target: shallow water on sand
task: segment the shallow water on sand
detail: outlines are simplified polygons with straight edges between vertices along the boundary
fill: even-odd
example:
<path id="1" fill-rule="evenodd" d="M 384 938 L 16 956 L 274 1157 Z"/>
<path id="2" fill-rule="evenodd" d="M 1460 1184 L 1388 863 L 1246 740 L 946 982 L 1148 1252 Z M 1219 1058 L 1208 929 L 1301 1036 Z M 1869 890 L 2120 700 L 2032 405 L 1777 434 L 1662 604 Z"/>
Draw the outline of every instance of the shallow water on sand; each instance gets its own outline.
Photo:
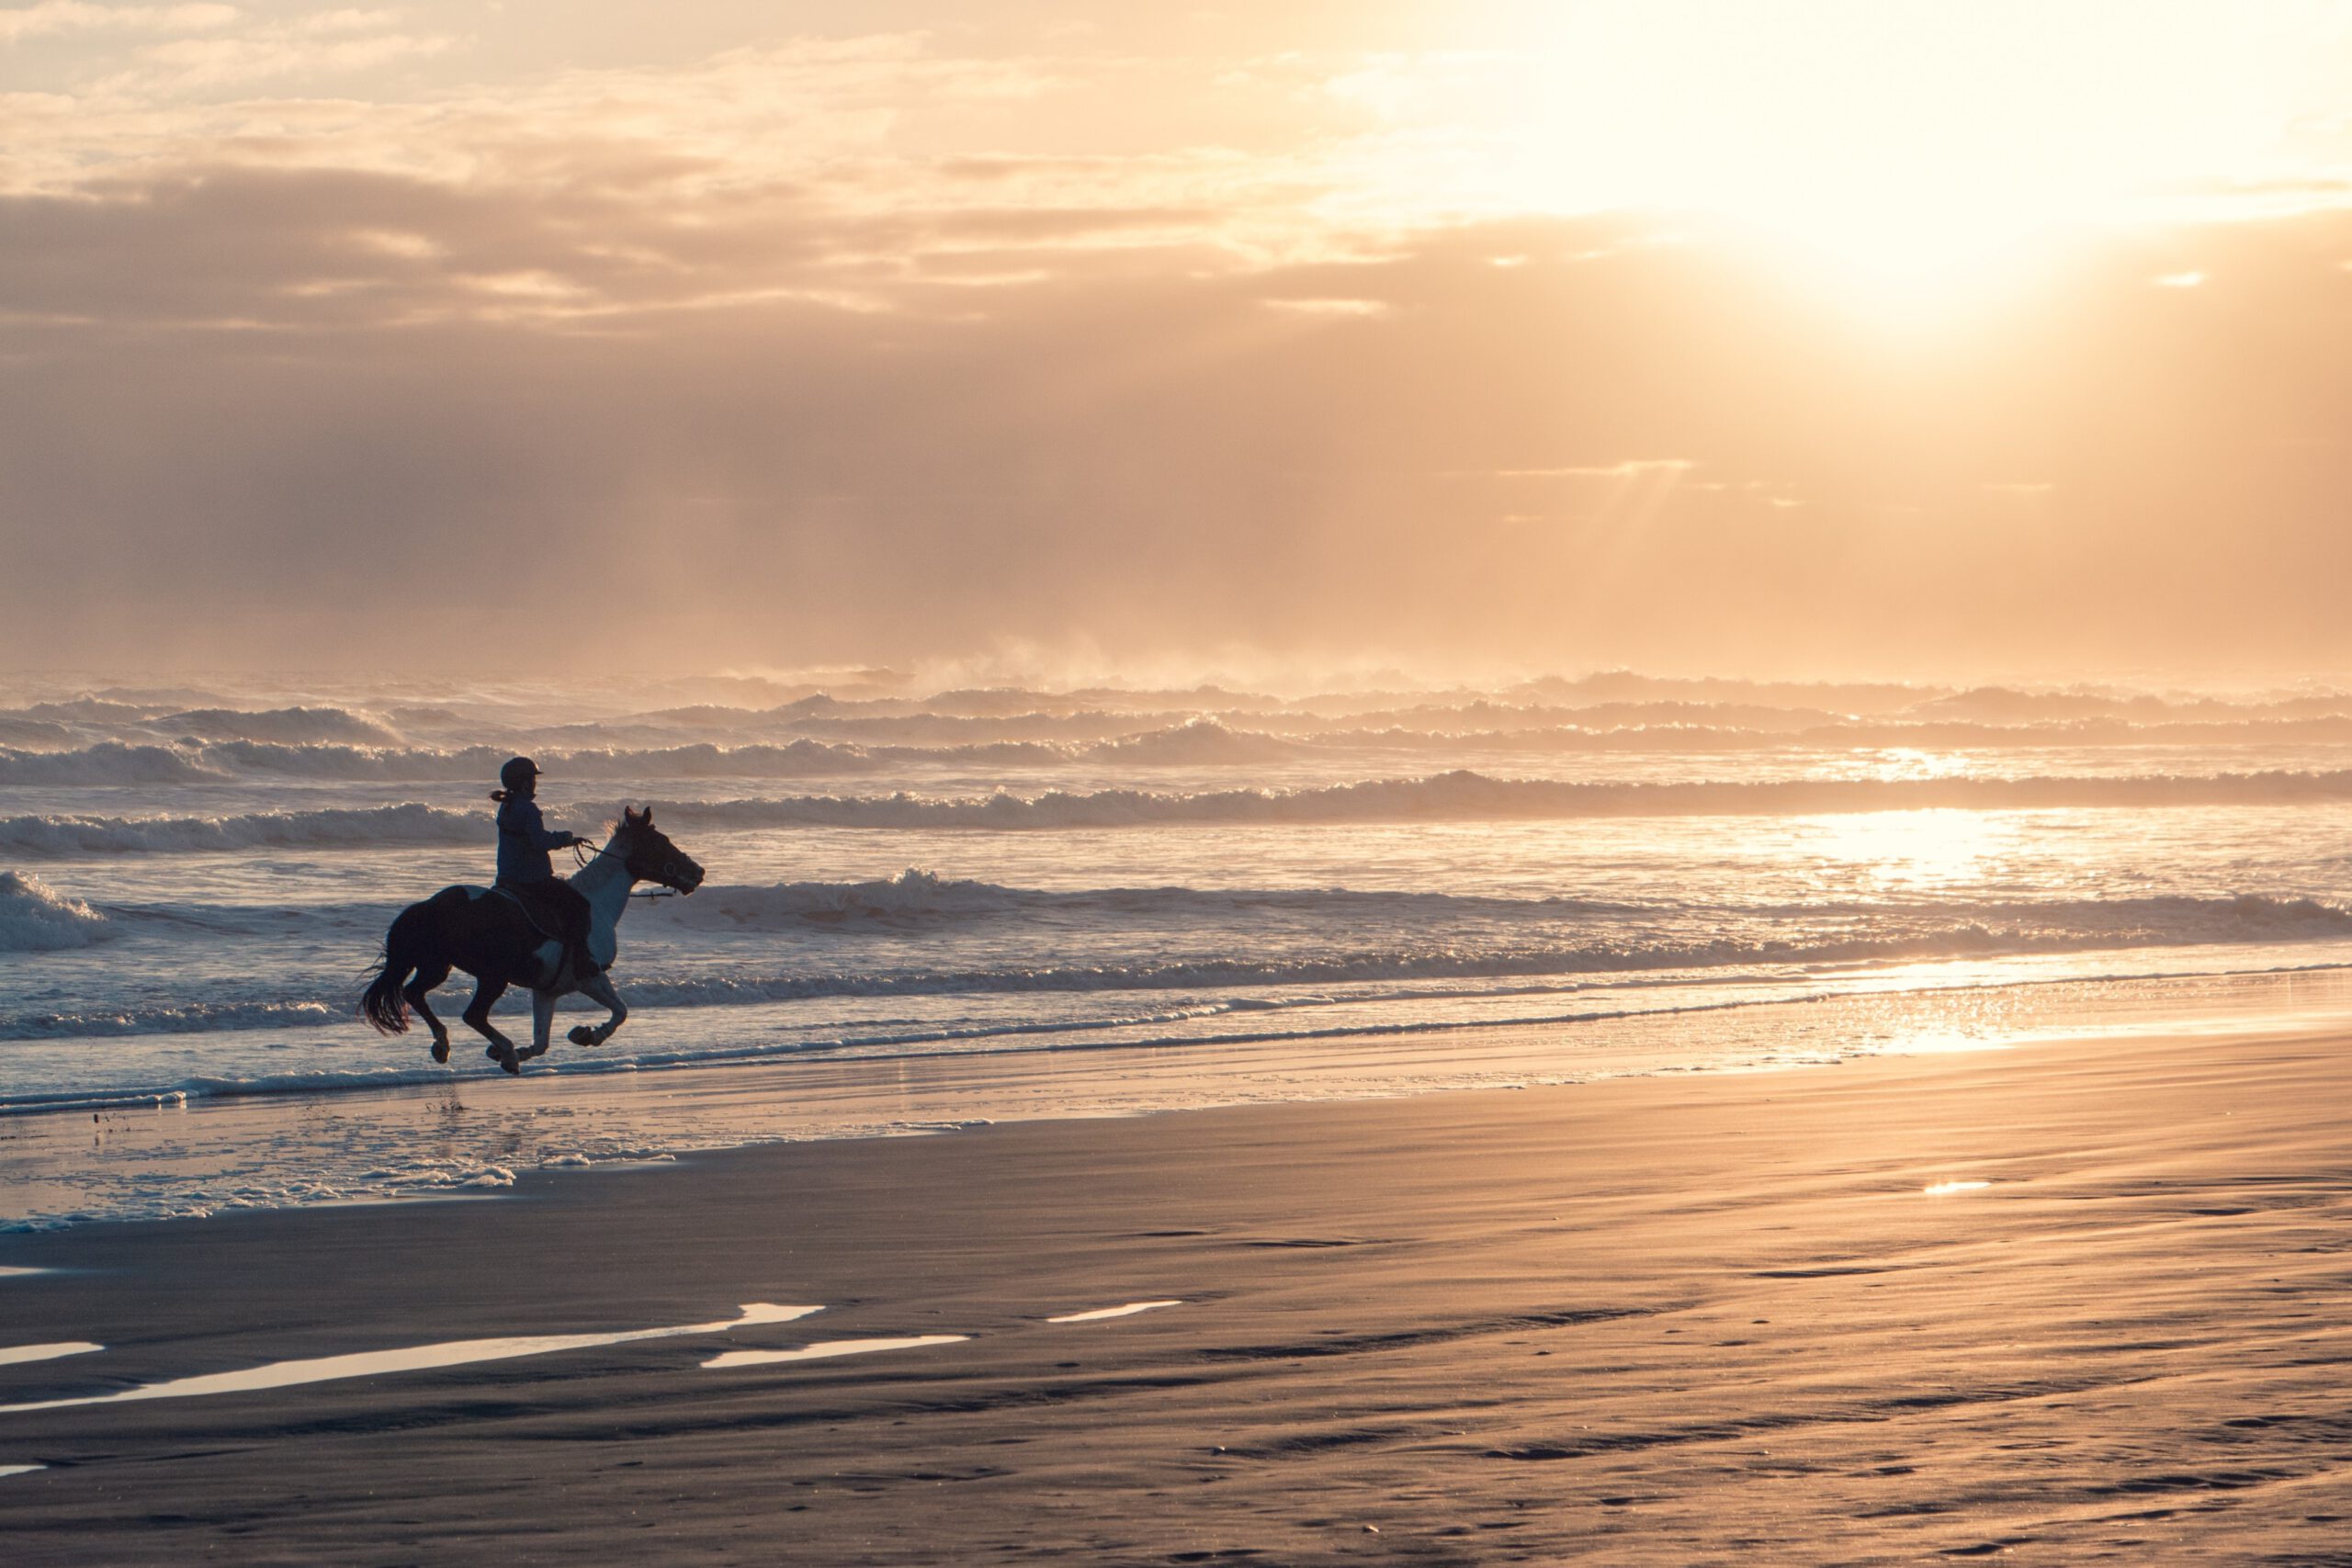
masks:
<path id="1" fill-rule="evenodd" d="M 948 1055 L 803 1055 L 655 1070 L 535 1076 L 519 1083 L 497 1074 L 301 1100 L 265 1095 L 15 1119 L 0 1146 L 0 1226 L 38 1228 L 99 1218 L 189 1216 L 297 1204 L 494 1196 L 534 1168 L 653 1171 L 697 1151 L 770 1142 L 929 1134 L 991 1122 L 1134 1115 L 1224 1105 L 1337 1100 L 1592 1081 L 1620 1076 L 1821 1067 L 1874 1054 L 1999 1049 L 2041 1039 L 2142 1032 L 2233 1034 L 2319 1029 L 2352 1019 L 2352 973 L 2324 972 L 1883 990 L 1708 1010 L 1637 1014 L 1572 1024 L 1346 1034 L 1307 1043 L 1249 1041 Z"/>

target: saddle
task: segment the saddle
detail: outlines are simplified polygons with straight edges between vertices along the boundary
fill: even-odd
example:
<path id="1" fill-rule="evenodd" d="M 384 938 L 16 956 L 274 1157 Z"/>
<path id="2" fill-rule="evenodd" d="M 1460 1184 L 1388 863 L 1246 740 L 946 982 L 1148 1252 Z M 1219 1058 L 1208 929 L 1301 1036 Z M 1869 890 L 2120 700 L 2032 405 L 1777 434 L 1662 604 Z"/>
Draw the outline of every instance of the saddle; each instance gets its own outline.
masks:
<path id="1" fill-rule="evenodd" d="M 551 879 L 526 883 L 499 883 L 492 889 L 514 902 L 538 934 L 560 943 L 571 960 L 576 979 L 586 981 L 602 971 L 587 948 L 592 912 L 585 897 L 562 881 Z M 518 977 L 515 983 L 529 985 L 529 979 Z"/>

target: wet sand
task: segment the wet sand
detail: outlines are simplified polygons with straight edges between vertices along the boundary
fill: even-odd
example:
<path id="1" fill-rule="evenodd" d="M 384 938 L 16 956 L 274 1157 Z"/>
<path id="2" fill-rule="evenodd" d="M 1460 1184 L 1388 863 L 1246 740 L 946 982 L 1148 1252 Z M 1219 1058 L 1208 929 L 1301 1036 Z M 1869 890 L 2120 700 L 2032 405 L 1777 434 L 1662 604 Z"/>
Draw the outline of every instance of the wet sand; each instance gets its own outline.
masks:
<path id="1" fill-rule="evenodd" d="M 947 1135 L 743 1149 L 660 1169 L 548 1173 L 483 1200 L 290 1212 L 0 1237 L 0 1348 L 104 1345 L 0 1363 L 0 1404 L 147 1395 L 0 1413 L 0 1531 L 10 1562 L 1906 1562 L 2013 1552 L 2018 1562 L 2352 1562 L 2352 1049 L 2334 1034 L 2140 1037 L 1802 1069 L 980 1128 Z"/>

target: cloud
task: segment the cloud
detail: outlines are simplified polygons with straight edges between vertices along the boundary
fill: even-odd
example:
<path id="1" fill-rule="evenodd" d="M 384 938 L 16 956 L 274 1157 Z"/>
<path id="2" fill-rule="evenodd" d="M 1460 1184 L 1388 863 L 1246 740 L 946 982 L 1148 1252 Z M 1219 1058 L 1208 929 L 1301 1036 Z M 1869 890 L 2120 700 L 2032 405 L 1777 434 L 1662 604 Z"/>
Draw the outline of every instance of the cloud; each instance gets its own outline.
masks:
<path id="1" fill-rule="evenodd" d="M 181 39 L 141 48 L 130 67 L 101 79 L 94 88 L 101 97 L 204 92 L 273 79 L 330 75 L 365 71 L 396 62 L 433 56 L 449 49 L 454 41 L 446 36 L 413 35 L 385 29 L 392 14 L 346 11 L 232 35 Z"/>
<path id="2" fill-rule="evenodd" d="M 605 328 L 628 316 L 783 300 L 854 310 L 970 310 L 978 293 L 1168 267 L 1225 273 L 1374 249 L 1298 206 L 1309 173 L 1296 159 L 1209 147 L 1108 153 L 973 153 L 960 118 L 1104 87 L 1056 62 L 939 55 L 917 34 L 789 40 L 666 66 L 563 71 L 495 94 L 469 87 L 401 97 L 187 98 L 201 87 L 432 53 L 447 40 L 381 30 L 389 13 L 353 13 L 155 46 L 80 95 L 0 95 L 0 188 L 19 194 L 11 220 L 41 253 L 14 258 L 16 272 L 54 275 L 58 290 L 148 325 L 259 322 L 283 330 L 479 318 Z M 139 281 L 106 262 L 141 250 L 184 259 Z M 1286 308 L 1375 313 L 1385 307 L 1340 288 L 1314 297 L 1355 303 Z M 199 249 L 173 231 L 205 227 Z"/>
<path id="3" fill-rule="evenodd" d="M 883 274 L 874 258 L 929 227 L 842 216 L 808 192 L 750 191 L 689 231 L 584 185 L 539 198 L 374 174 L 244 169 L 89 197 L 0 200 L 0 296 L 28 314 L 0 328 L 23 397 L 0 424 L 0 539 L 19 569 L 0 584 L 0 648 L 21 663 L 125 648 L 240 660 L 481 658 L 517 594 L 565 592 L 553 563 L 590 560 L 627 595 L 609 656 L 677 663 L 952 653 L 1010 637 L 1140 657 L 1215 644 L 1527 660 L 1912 666 L 1966 656 L 2325 658 L 2352 652 L 2328 599 L 2352 560 L 2335 520 L 2351 477 L 2335 445 L 2281 447 L 2281 435 L 2329 428 L 2333 380 L 2291 333 L 2245 333 L 2146 288 L 2154 257 L 2126 244 L 2042 309 L 2068 332 L 1988 333 L 1932 373 L 1724 250 L 1646 245 L 1632 220 L 1426 231 L 1376 260 L 1228 270 L 1131 265 L 1126 252 L 1050 249 L 1051 276 L 980 290 Z M 2336 293 L 2352 226 L 2312 220 L 2181 238 L 2287 321 Z M 1378 331 L 1300 332 L 1267 298 L 1380 300 Z"/>
<path id="4" fill-rule="evenodd" d="M 293 25 L 295 30 L 314 36 L 386 30 L 396 25 L 400 19 L 400 12 L 389 9 L 345 8 L 311 13 L 298 19 Z"/>
<path id="5" fill-rule="evenodd" d="M 1393 307 L 1387 300 L 1339 297 L 1268 297 L 1261 301 L 1267 308 L 1306 316 L 1344 317 L 1370 317 L 1386 314 Z"/>
<path id="6" fill-rule="evenodd" d="M 163 33 L 198 32 L 228 27 L 242 16 L 237 7 L 220 4 L 181 4 L 156 6 L 105 6 L 76 0 L 40 0 L 34 5 L 0 10 L 0 44 L 20 39 L 80 32 L 132 32 Z"/>
<path id="7" fill-rule="evenodd" d="M 1692 460 L 1680 458 L 1626 459 L 1606 464 L 1494 470 L 1496 477 L 1509 479 L 1627 479 L 1657 475 L 1678 476 L 1698 466 Z"/>
<path id="8" fill-rule="evenodd" d="M 1203 264 L 1256 265 L 1363 248 L 1310 205 L 1334 178 L 1316 146 L 1239 147 L 1217 137 L 1218 115 L 1242 114 L 1262 142 L 1269 115 L 1288 127 L 1306 124 L 1283 85 L 1259 88 L 1247 113 L 1223 102 L 1204 118 L 1190 107 L 1195 73 L 1187 62 L 945 53 L 919 33 L 786 39 L 672 63 L 555 71 L 524 81 L 371 96 L 329 90 L 333 79 L 451 52 L 454 39 L 390 29 L 390 12 L 345 12 L 147 45 L 85 80 L 0 96 L 0 191 L 127 200 L 141 185 L 211 178 L 232 170 L 368 172 L 472 192 L 510 188 L 530 202 L 591 199 L 635 209 L 629 226 L 666 230 L 683 244 L 727 229 L 745 206 L 775 195 L 868 228 L 886 248 L 872 258 L 885 269 L 922 268 L 932 254 L 984 249 L 1193 247 Z M 1107 153 L 1091 127 L 1116 111 L 1168 118 L 1172 138 Z M 299 95 L 259 96 L 260 84 L 300 85 Z M 992 269 L 1009 276 L 1036 270 L 1022 260 Z"/>
<path id="9" fill-rule="evenodd" d="M 1478 141 L 1432 130 L 1409 96 L 1320 92 L 1332 61 L 1268 59 L 1208 94 L 1202 62 L 965 53 L 917 33 L 797 40 L 474 86 L 455 82 L 458 44 L 377 10 L 170 35 L 122 29 L 83 76 L 0 96 L 0 343 L 13 390 L 0 420 L 0 655 L 46 665 L 136 650 L 271 660 L 513 659 L 503 629 L 519 597 L 565 592 L 556 565 L 588 558 L 628 596 L 608 655 L 683 663 L 946 655 L 1012 638 L 1134 657 L 1206 644 L 1599 661 L 1887 666 L 2002 649 L 2041 659 L 2158 649 L 2314 660 L 2352 651 L 2325 589 L 2352 570 L 2334 374 L 2303 329 L 2337 309 L 2352 223 L 2332 213 L 2115 236 L 2042 293 L 1944 342 L 1898 344 L 1709 229 L 1645 213 L 1502 220 L 1430 210 L 1423 175 L 1476 156 Z M 2228 279 L 2241 313 L 2192 310 L 2151 281 L 2191 267 Z M 438 59 L 432 87 L 386 85 Z"/>

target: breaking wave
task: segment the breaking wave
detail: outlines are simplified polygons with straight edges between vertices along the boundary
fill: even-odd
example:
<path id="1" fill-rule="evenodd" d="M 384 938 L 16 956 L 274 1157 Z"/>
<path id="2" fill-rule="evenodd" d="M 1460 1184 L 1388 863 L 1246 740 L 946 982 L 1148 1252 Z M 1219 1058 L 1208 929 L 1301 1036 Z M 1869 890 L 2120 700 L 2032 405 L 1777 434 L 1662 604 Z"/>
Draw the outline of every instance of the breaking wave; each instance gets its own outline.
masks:
<path id="1" fill-rule="evenodd" d="M 77 750 L 39 751 L 0 747 L 0 785 L 60 786 L 90 786 L 206 783 L 219 782 L 221 774 L 202 765 L 188 750 L 162 745 L 133 745 L 109 741 Z"/>
<path id="2" fill-rule="evenodd" d="M 1205 717 L 1099 743 L 1089 749 L 1088 755 L 1102 761 L 1139 765 L 1216 765 L 1285 760 L 1300 755 L 1303 748 L 1296 742 L 1256 731 L 1234 729 L 1213 718 Z"/>
<path id="3" fill-rule="evenodd" d="M 251 740 L 288 744 L 330 742 L 366 744 L 398 744 L 400 737 L 378 721 L 340 707 L 295 707 L 261 711 L 208 708 L 163 715 L 143 720 L 148 727 L 177 736 L 188 736 L 207 740 Z"/>
<path id="4" fill-rule="evenodd" d="M 1369 767 L 1379 755 L 1549 758 L 1724 753 L 1767 757 L 1876 749 L 1996 752 L 2099 750 L 2126 747 L 2352 747 L 2352 716 L 2143 723 L 2097 716 L 2010 727 L 1959 718 L 1928 722 L 1852 719 L 1777 727 L 1649 714 L 1609 725 L 1573 714 L 1497 710 L 1481 704 L 1472 708 L 1374 715 L 1375 722 L 1330 727 L 1292 716 L 1277 732 L 1203 716 L 1138 729 L 1107 716 L 1073 738 L 1040 739 L 987 731 L 988 721 L 945 718 L 958 738 L 933 744 L 907 743 L 908 721 L 894 719 L 857 739 L 797 737 L 741 743 L 620 744 L 661 739 L 625 723 L 564 726 L 565 750 L 533 746 L 552 778 L 580 780 L 828 779 L 925 768 L 1237 768 L 1282 763 Z M 413 746 L 241 737 L 151 736 L 156 721 L 133 727 L 131 737 L 61 746 L 62 726 L 0 717 L 0 786 L 101 786 L 291 781 L 310 783 L 483 782 L 486 786 L 516 745 Z M 321 710 L 285 710 L 314 718 Z"/>
<path id="5" fill-rule="evenodd" d="M 1457 919 L 1473 914 L 1502 918 L 1597 916 L 1636 913 L 1625 905 L 1560 897 L 1529 898 L 1342 889 L 1198 889 L 1182 886 L 1066 890 L 1028 889 L 953 878 L 911 867 L 893 877 L 849 883 L 805 882 L 756 886 L 709 886 L 690 898 L 659 904 L 652 919 L 701 930 L 783 930 L 797 924 L 834 925 L 854 918 L 899 922 L 1050 912 L 1134 919 L 1224 920 L 1275 914 L 1341 919 Z"/>
<path id="6" fill-rule="evenodd" d="M 0 819 L 0 852 L 48 857 L 141 852 L 201 852 L 261 848 L 372 848 L 433 846 L 482 841 L 491 829 L 488 815 L 449 811 L 415 803 L 393 806 L 249 814 L 219 818 L 153 818 L 20 816 Z"/>
<path id="7" fill-rule="evenodd" d="M 2279 806 L 2352 800 L 2352 770 L 2216 774 L 1660 783 L 1582 783 L 1498 778 L 1472 772 L 1290 790 L 1147 791 L 1127 788 L 948 798 L 914 795 L 811 795 L 710 802 L 656 802 L 667 821 L 721 829 L 804 827 L 1028 831 L 1163 825 L 1278 824 L 1436 820 L 1541 820 L 1593 817 L 1803 815 L 1928 809 L 1997 810 L 2233 805 Z M 28 815 L 0 819 L 0 852 L 37 856 L 215 851 L 259 847 L 399 847 L 477 842 L 487 829 L 485 815 L 412 805 L 261 813 L 224 818 L 141 818 Z M 616 804 L 565 806 L 571 813 L 617 815 Z"/>
<path id="8" fill-rule="evenodd" d="M 62 896 L 38 879 L 11 871 L 0 871 L 0 953 L 55 951 L 84 947 L 110 934 L 106 917 L 81 901 Z"/>
<path id="9" fill-rule="evenodd" d="M 1499 778 L 1470 771 L 1289 790 L 1148 791 L 1125 788 L 944 799 L 914 795 L 815 796 L 662 805 L 671 820 L 721 828 L 810 827 L 1029 830 L 1178 824 L 1285 824 L 1373 821 L 1557 819 L 1590 817 L 1792 815 L 1943 808 L 2002 809 L 2221 805 L 2281 805 L 2352 799 L 2352 770 L 2219 774 L 1660 783 L 1583 783 Z"/>
<path id="10" fill-rule="evenodd" d="M 70 749 L 74 744 L 74 730 L 52 721 L 0 715 L 0 746 L 44 750 Z"/>
<path id="11" fill-rule="evenodd" d="M 117 785 L 220 783 L 239 779 L 345 782 L 492 782 L 514 749 L 483 745 L 450 750 L 231 740 L 199 745 L 136 744 L 111 740 L 68 751 L 0 747 L 0 785 Z M 875 747 L 800 739 L 784 743 L 722 747 L 707 743 L 638 749 L 613 748 L 539 754 L 550 776 L 572 779 L 800 778 L 867 774 L 899 764 L 970 766 L 1063 763 L 1071 758 L 1069 749 L 1039 743 L 1001 742 L 937 749 Z"/>
<path id="12" fill-rule="evenodd" d="M 1463 922 L 1657 922 L 1670 912 L 1657 907 L 1555 896 L 1531 897 L 1351 888 L 1197 888 L 1183 886 L 1054 890 L 1012 887 L 910 868 L 891 878 L 846 883 L 802 882 L 754 886 L 712 886 L 689 899 L 664 901 L 646 919 L 667 925 L 714 931 L 782 931 L 803 925 L 836 927 L 858 918 L 891 923 L 1050 913 L 1102 917 L 1116 923 L 1180 921 L 1226 927 L 1268 917 L 1314 919 L 1341 932 L 1378 926 L 1423 927 L 1438 937 Z M 2051 938 L 2198 942 L 2291 940 L 2302 937 L 2352 937 L 2352 910 L 2317 899 L 2244 894 L 2216 899 L 2184 897 L 1956 902 L 1908 908 L 1882 903 L 1761 905 L 1714 911 L 1714 919 L 1766 919 L 1821 927 L 1927 930 Z"/>

